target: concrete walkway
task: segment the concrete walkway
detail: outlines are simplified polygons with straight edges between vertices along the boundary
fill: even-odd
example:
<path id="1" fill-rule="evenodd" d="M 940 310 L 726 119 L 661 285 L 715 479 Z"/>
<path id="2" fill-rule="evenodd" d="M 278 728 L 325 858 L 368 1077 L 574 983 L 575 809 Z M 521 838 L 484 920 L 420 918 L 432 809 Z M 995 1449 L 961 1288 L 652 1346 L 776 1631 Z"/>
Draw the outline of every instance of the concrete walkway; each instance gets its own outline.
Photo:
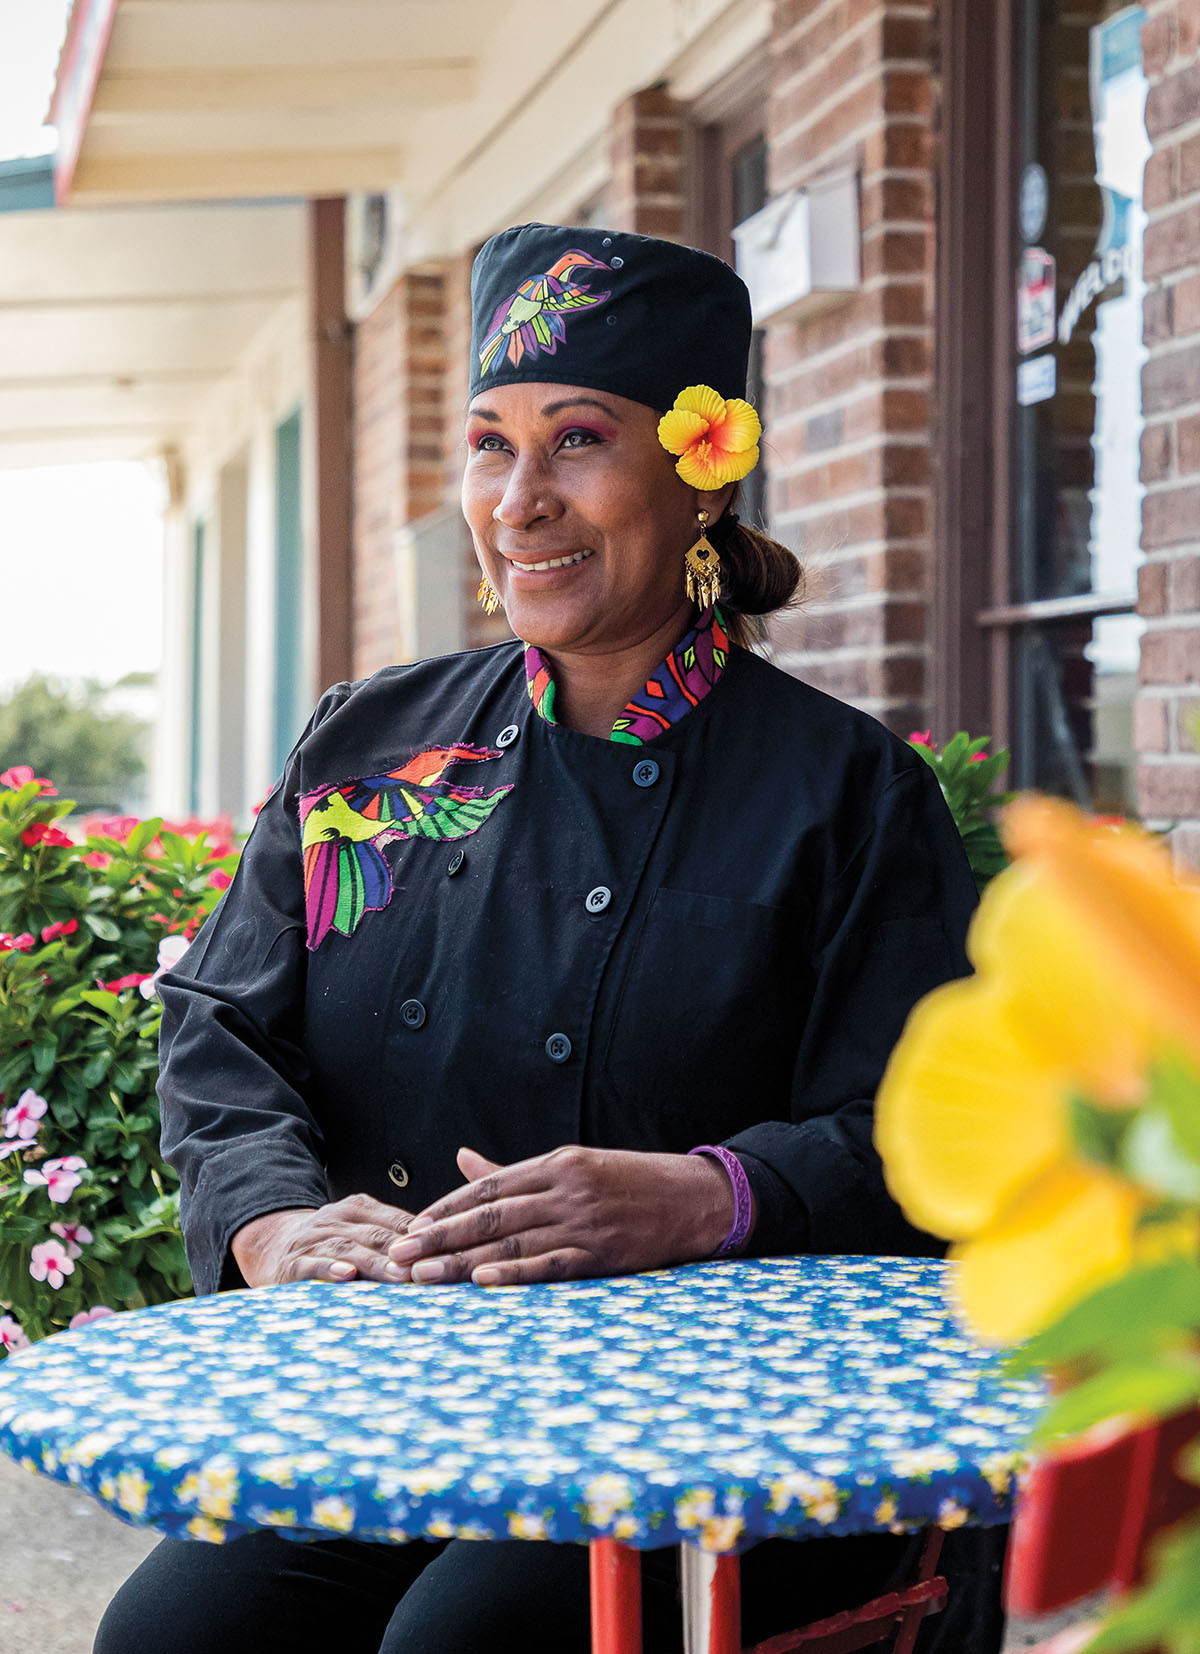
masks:
<path id="1" fill-rule="evenodd" d="M 0 1454 L 0 1651 L 4 1654 L 90 1654 L 95 1630 L 113 1592 L 157 1541 L 153 1535 L 118 1522 L 90 1497 L 19 1468 L 12 1460 Z"/>
<path id="2" fill-rule="evenodd" d="M 154 1535 L 119 1522 L 88 1496 L 23 1470 L 0 1454 L 0 1654 L 91 1654 L 94 1632 L 113 1593 L 156 1542 Z M 1004 1653 L 1025 1648 L 1071 1622 L 1074 1616 L 1064 1615 L 1042 1624 L 1011 1626 Z"/>

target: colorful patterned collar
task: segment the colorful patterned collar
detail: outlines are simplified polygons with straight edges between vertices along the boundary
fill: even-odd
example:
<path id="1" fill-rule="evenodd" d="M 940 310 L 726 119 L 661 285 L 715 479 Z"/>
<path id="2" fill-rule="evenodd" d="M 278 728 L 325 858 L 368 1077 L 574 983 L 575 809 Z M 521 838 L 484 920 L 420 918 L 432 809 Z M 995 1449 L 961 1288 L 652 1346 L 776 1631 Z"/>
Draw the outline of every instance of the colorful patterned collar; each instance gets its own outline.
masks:
<path id="1" fill-rule="evenodd" d="M 614 723 L 610 738 L 614 742 L 642 745 L 673 726 L 708 694 L 722 674 L 728 659 L 729 642 L 719 611 L 711 606 L 702 612 L 694 628 L 687 632 Z M 536 712 L 545 722 L 557 723 L 554 711 L 556 685 L 546 659 L 535 645 L 526 645 L 525 660 L 528 691 Z"/>

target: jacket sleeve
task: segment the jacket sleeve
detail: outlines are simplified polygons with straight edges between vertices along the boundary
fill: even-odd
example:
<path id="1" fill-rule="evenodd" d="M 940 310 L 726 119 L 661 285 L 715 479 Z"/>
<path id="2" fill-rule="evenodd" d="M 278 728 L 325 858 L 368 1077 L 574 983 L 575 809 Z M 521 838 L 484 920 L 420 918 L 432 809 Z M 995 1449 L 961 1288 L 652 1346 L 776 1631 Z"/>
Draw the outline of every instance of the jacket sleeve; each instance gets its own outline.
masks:
<path id="1" fill-rule="evenodd" d="M 253 1218 L 288 1207 L 317 1207 L 328 1201 L 321 1131 L 304 1097 L 308 1072 L 304 1049 L 304 999 L 307 964 L 302 860 L 297 805 L 300 754 L 307 737 L 345 697 L 350 686 L 340 684 L 326 693 L 257 818 L 232 884 L 175 969 L 158 979 L 162 1003 L 159 1083 L 163 1154 L 181 1179 L 181 1220 L 190 1267 L 198 1294 L 244 1283 L 228 1249 L 233 1234 Z"/>
<path id="2" fill-rule="evenodd" d="M 936 985 L 970 972 L 965 950 L 966 928 L 978 897 L 961 839 L 932 771 L 922 763 L 894 774 L 879 795 L 867 832 L 848 851 L 821 898 L 814 930 L 812 996 L 792 1086 L 790 1121 L 763 1121 L 726 1142 L 742 1161 L 756 1198 L 757 1216 L 748 1251 L 757 1256 L 783 1252 L 915 1254 L 940 1252 L 941 1243 L 909 1225 L 887 1191 L 873 1139 L 874 1097 L 888 1059 L 913 1005 Z"/>

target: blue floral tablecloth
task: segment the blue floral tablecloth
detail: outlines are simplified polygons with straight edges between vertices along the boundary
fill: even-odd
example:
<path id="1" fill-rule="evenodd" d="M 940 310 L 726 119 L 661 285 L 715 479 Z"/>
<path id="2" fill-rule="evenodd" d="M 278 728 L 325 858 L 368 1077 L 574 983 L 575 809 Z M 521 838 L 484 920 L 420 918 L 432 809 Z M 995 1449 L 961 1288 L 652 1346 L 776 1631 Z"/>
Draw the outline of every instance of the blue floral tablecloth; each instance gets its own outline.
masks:
<path id="1" fill-rule="evenodd" d="M 86 1489 L 126 1521 L 216 1542 L 265 1525 L 297 1538 L 350 1534 L 382 1542 L 449 1536 L 583 1541 L 609 1534 L 642 1549 L 689 1541 L 711 1551 L 735 1550 L 758 1538 L 1006 1522 L 1041 1390 L 1001 1379 L 998 1357 L 963 1336 L 945 1304 L 946 1265 L 925 1259 L 796 1258 L 706 1264 L 626 1278 L 500 1290 L 308 1283 L 229 1293 L 113 1317 L 51 1338 L 0 1363 L 0 1447 L 31 1469 Z"/>

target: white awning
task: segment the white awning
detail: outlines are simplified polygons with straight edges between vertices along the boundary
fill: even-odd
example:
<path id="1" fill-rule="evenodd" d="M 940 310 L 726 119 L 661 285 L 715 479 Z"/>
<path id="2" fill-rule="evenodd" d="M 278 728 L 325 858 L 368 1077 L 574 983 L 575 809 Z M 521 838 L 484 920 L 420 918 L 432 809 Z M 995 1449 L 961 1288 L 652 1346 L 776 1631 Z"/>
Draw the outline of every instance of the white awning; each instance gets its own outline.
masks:
<path id="1" fill-rule="evenodd" d="M 508 221 L 602 138 L 615 105 L 638 88 L 694 72 L 697 50 L 733 59 L 768 33 L 769 0 L 493 0 L 76 0 L 51 113 L 60 136 L 59 200 L 69 204 L 401 192 L 417 258 L 458 251 Z"/>
<path id="2" fill-rule="evenodd" d="M 255 204 L 7 213 L 0 216 L 0 466 L 11 467 L 110 458 L 146 458 L 182 442 L 204 401 L 281 308 L 301 304 L 304 290 L 303 210 L 300 206 Z"/>

